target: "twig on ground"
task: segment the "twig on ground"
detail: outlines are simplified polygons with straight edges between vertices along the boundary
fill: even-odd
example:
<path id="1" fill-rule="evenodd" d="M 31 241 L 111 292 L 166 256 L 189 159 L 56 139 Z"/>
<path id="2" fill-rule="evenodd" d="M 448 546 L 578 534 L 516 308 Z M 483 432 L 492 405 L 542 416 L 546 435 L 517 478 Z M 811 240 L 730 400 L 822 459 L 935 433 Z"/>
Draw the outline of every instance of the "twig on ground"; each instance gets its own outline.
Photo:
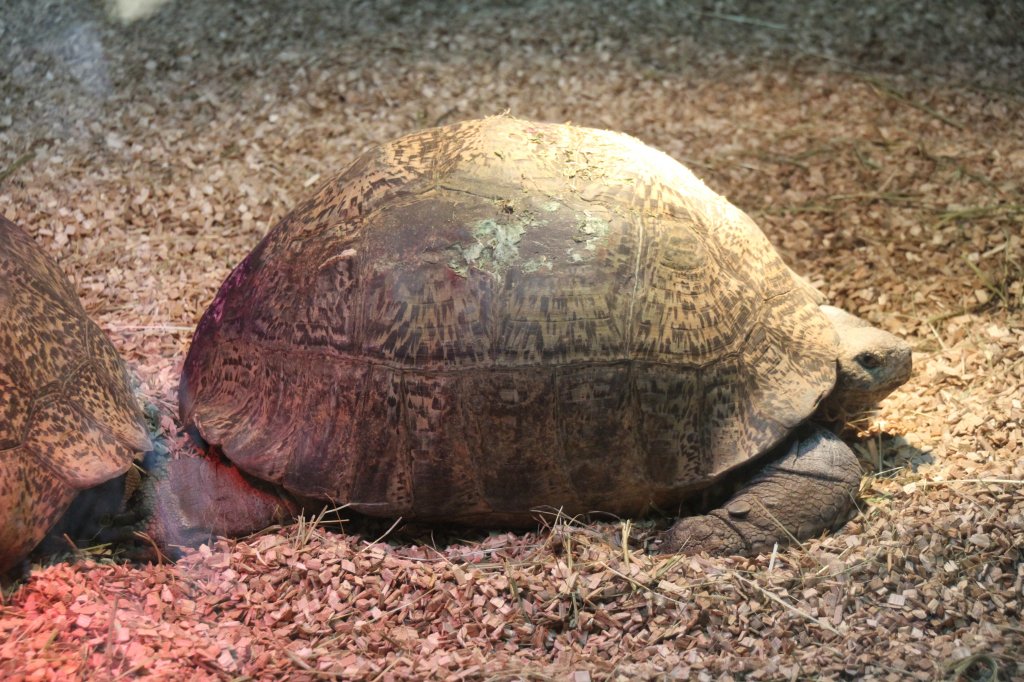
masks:
<path id="1" fill-rule="evenodd" d="M 919 110 L 929 115 L 938 120 L 959 130 L 963 130 L 964 126 L 932 108 L 911 99 L 875 78 L 865 76 L 861 78 L 866 82 L 871 85 L 874 90 L 892 98 L 906 105 Z"/>

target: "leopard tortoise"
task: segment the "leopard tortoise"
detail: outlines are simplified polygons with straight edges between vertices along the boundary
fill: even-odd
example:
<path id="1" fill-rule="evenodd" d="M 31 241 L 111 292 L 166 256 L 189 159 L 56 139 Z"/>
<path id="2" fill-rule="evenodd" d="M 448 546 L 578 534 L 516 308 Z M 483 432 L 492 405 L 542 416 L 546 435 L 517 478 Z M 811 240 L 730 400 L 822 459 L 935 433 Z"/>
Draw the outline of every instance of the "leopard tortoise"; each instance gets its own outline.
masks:
<path id="1" fill-rule="evenodd" d="M 0 215 L 0 574 L 17 565 L 46 535 L 71 506 L 73 518 L 65 519 L 66 528 L 84 528 L 105 510 L 115 512 L 122 501 L 125 475 L 135 459 L 152 447 L 140 409 L 129 384 L 126 367 L 109 340 L 88 316 L 62 270 L 13 222 Z"/>
<path id="2" fill-rule="evenodd" d="M 180 386 L 180 416 L 210 444 L 207 474 L 193 463 L 170 472 L 162 488 L 178 526 L 216 532 L 253 530 L 267 523 L 280 507 L 246 502 L 246 487 L 272 484 L 300 504 L 327 500 L 370 515 L 489 526 L 531 525 L 542 511 L 633 515 L 677 509 L 740 470 L 756 470 L 718 509 L 679 520 L 662 538 L 668 551 L 759 552 L 779 541 L 806 537 L 845 521 L 862 474 L 852 449 L 820 423 L 869 407 L 909 378 L 912 354 L 905 342 L 838 309 L 821 305 L 819 293 L 791 271 L 752 220 L 669 157 L 624 134 L 499 116 L 417 132 L 365 153 L 279 222 L 226 279 L 195 331 Z M 174 503 L 198 483 L 219 486 L 209 506 Z M 227 529 L 218 521 L 226 512 L 248 504 Z"/>

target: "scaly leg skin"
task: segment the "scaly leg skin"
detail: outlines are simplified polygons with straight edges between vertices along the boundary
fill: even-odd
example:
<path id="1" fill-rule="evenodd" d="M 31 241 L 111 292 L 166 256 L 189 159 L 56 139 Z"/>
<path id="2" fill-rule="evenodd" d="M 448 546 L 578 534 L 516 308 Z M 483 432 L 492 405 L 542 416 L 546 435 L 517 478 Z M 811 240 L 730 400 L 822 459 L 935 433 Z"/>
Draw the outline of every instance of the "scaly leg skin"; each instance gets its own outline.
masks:
<path id="1" fill-rule="evenodd" d="M 727 555 L 734 554 L 753 555 L 771 551 L 776 541 L 781 545 L 815 536 L 823 530 L 838 527 L 848 519 L 861 479 L 861 468 L 852 450 L 833 433 L 817 426 L 810 426 L 805 430 L 801 430 L 785 455 L 770 464 L 722 506 L 705 515 L 682 518 L 664 533 L 659 551 L 665 553 Z"/>
<path id="2" fill-rule="evenodd" d="M 214 536 L 237 536 L 251 533 L 277 523 L 287 522 L 301 511 L 297 503 L 269 487 L 250 480 L 231 464 L 220 460 L 210 452 L 200 455 L 161 462 L 155 466 L 149 486 L 144 488 L 144 506 L 149 517 L 147 533 L 163 550 L 174 554 L 175 547 L 196 546 Z"/>

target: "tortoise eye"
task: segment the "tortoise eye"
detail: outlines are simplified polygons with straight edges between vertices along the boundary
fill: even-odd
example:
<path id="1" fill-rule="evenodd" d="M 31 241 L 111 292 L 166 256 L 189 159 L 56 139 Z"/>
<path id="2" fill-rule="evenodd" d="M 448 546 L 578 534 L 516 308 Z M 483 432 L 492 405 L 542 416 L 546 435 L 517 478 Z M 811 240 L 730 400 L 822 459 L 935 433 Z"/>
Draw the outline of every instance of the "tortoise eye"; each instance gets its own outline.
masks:
<path id="1" fill-rule="evenodd" d="M 869 370 L 877 368 L 882 365 L 882 358 L 877 354 L 870 352 L 864 352 L 859 354 L 855 357 L 855 361 L 863 367 Z"/>

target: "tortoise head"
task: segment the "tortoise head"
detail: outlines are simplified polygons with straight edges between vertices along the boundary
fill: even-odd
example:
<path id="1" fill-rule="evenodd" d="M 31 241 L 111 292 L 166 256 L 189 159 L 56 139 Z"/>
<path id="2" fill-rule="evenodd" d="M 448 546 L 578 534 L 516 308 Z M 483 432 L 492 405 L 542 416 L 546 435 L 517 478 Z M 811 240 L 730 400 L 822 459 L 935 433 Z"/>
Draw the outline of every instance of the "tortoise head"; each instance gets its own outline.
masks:
<path id="1" fill-rule="evenodd" d="M 826 420 L 844 423 L 872 410 L 880 401 L 909 379 L 912 369 L 912 355 L 910 346 L 902 339 L 838 308 L 824 305 L 820 308 L 834 325 L 839 339 L 836 385 L 818 410 Z"/>

